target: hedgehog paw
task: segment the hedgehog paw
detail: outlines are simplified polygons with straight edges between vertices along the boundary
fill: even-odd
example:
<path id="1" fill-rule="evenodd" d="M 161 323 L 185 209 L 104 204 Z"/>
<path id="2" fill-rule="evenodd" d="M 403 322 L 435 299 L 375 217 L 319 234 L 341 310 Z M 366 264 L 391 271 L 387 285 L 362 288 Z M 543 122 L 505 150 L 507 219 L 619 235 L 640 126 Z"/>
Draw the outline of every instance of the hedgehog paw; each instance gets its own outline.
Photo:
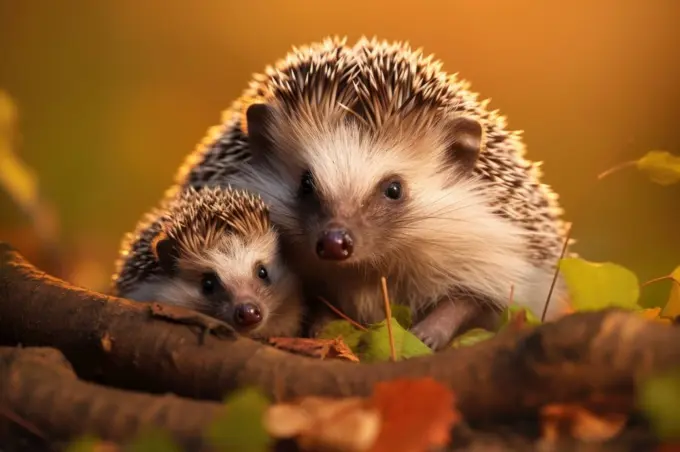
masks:
<path id="1" fill-rule="evenodd" d="M 417 337 L 426 345 L 434 351 L 437 351 L 448 343 L 450 334 L 440 329 L 435 328 L 431 328 L 424 322 L 420 322 L 411 329 L 411 333 Z"/>

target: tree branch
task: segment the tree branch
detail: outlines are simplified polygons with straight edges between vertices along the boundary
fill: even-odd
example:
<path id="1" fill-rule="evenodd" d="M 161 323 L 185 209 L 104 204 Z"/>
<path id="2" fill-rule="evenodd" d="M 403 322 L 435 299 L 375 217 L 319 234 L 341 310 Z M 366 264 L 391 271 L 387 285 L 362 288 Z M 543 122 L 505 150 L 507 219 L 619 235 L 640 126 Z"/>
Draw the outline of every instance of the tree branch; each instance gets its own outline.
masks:
<path id="1" fill-rule="evenodd" d="M 284 398 L 309 395 L 339 396 L 368 395 L 377 381 L 396 378 L 432 376 L 456 392 L 459 410 L 469 420 L 497 416 L 528 413 L 547 403 L 566 403 L 580 401 L 589 396 L 616 395 L 632 405 L 634 381 L 638 378 L 680 365 L 680 328 L 647 321 L 634 314 L 613 310 L 594 313 L 578 313 L 528 331 L 504 332 L 492 339 L 472 346 L 449 350 L 425 357 L 392 363 L 360 364 L 338 361 L 321 361 L 294 355 L 234 334 L 224 325 L 187 310 L 171 308 L 172 315 L 153 315 L 150 305 L 106 296 L 72 286 L 37 270 L 8 245 L 0 245 L 0 343 L 8 345 L 49 346 L 62 350 L 80 376 L 97 379 L 109 384 L 159 392 L 173 392 L 183 396 L 219 400 L 228 392 L 245 385 L 257 385 L 270 395 Z M 201 344 L 200 331 L 208 331 Z M 208 328 L 194 327 L 209 322 Z"/>
<path id="2" fill-rule="evenodd" d="M 203 435 L 205 428 L 223 407 L 218 403 L 185 399 L 170 395 L 157 396 L 109 388 L 78 380 L 65 358 L 58 350 L 51 348 L 14 348 L 0 347 L 0 394 L 3 410 L 13 415 L 11 420 L 25 419 L 30 420 L 30 432 L 49 441 L 67 441 L 84 434 L 93 434 L 104 440 L 115 441 L 128 441 L 145 426 L 153 425 L 167 431 L 181 444 L 193 450 L 204 446 Z"/>

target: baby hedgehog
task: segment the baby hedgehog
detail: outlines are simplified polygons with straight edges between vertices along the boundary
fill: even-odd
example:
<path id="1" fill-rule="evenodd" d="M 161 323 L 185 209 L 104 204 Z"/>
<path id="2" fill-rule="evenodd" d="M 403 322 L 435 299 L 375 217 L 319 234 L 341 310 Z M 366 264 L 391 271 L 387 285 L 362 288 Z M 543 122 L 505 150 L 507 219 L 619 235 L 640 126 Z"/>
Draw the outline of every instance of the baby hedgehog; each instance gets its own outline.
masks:
<path id="1" fill-rule="evenodd" d="M 434 350 L 442 347 L 484 313 L 496 314 L 507 304 L 514 286 L 514 299 L 541 315 L 566 233 L 556 195 L 540 181 L 539 164 L 527 160 L 520 132 L 508 131 L 504 117 L 486 108 L 489 101 L 480 101 L 466 82 L 444 72 L 441 63 L 404 43 L 393 43 L 363 38 L 350 47 L 345 39 L 331 38 L 292 51 L 285 58 L 254 78 L 245 92 L 224 115 L 222 125 L 213 128 L 180 169 L 175 179 L 178 187 L 232 185 L 259 193 L 269 206 L 271 218 L 281 234 L 283 255 L 303 282 L 307 297 L 322 296 L 359 322 L 376 322 L 384 319 L 379 277 L 386 276 L 392 301 L 410 306 L 415 315 L 413 332 Z M 558 279 L 548 313 L 550 319 L 564 307 L 566 288 Z"/>
<path id="2" fill-rule="evenodd" d="M 153 212 L 134 233 L 126 236 L 113 278 L 115 295 L 139 301 L 155 301 L 187 307 L 224 321 L 241 333 L 253 337 L 296 336 L 301 326 L 301 296 L 297 281 L 284 265 L 279 255 L 278 237 L 269 221 L 267 207 L 259 196 L 231 188 L 207 187 L 199 190 L 189 187 L 180 191 L 167 202 L 165 209 Z"/>

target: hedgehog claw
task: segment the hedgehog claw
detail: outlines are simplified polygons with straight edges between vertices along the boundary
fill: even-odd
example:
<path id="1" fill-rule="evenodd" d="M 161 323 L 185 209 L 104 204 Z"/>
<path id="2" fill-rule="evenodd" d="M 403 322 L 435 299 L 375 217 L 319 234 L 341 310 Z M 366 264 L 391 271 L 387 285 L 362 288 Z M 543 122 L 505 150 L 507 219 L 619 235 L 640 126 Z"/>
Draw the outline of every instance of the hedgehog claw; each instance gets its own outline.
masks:
<path id="1" fill-rule="evenodd" d="M 422 322 L 412 327 L 411 332 L 426 345 L 434 351 L 436 351 L 445 345 L 448 341 L 447 335 L 443 331 L 430 328 L 424 323 Z"/>

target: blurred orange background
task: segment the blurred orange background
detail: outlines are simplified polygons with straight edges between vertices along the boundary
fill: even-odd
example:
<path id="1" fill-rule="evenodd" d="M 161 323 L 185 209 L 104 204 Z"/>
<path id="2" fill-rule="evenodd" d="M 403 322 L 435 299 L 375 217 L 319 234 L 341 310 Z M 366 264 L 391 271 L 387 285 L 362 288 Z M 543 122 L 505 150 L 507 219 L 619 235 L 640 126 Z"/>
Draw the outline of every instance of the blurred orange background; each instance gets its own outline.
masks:
<path id="1" fill-rule="evenodd" d="M 631 168 L 599 182 L 596 174 L 618 163 L 637 158 L 652 148 L 680 154 L 680 2 L 669 0 L 614 0 L 562 2 L 502 1 L 346 1 L 339 3 L 288 0 L 237 2 L 206 0 L 194 3 L 161 0 L 101 2 L 26 2 L 0 0 L 0 89 L 10 94 L 20 113 L 15 153 L 37 175 L 41 195 L 51 204 L 58 223 L 57 248 L 41 253 L 29 217 L 5 191 L 0 191 L 0 240 L 9 241 L 37 264 L 83 286 L 106 290 L 121 237 L 161 196 L 185 156 L 250 80 L 250 76 L 282 56 L 291 48 L 332 34 L 347 35 L 352 42 L 364 34 L 394 40 L 406 40 L 443 60 L 445 69 L 471 81 L 472 87 L 509 118 L 509 127 L 524 130 L 529 158 L 544 161 L 545 180 L 558 191 L 578 244 L 575 249 L 586 259 L 617 262 L 634 270 L 642 281 L 668 273 L 680 263 L 680 228 L 676 219 L 680 204 L 680 185 L 662 188 Z M 643 289 L 643 300 L 667 294 L 668 286 L 663 283 Z"/>

